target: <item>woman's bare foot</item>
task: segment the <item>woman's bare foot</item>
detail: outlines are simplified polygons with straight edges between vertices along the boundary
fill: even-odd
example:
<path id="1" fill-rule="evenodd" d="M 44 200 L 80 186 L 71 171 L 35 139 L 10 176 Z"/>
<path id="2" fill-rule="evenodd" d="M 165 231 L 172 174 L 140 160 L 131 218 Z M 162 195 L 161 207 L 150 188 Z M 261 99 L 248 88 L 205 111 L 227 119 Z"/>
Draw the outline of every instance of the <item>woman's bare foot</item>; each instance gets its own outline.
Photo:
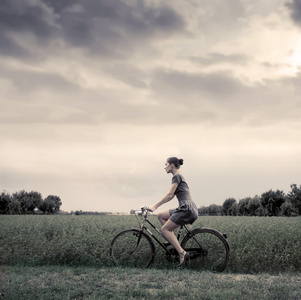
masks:
<path id="1" fill-rule="evenodd" d="M 188 260 L 189 260 L 189 256 L 190 256 L 188 252 L 184 251 L 179 254 L 180 260 L 180 264 L 177 266 L 180 267 L 185 266 Z"/>

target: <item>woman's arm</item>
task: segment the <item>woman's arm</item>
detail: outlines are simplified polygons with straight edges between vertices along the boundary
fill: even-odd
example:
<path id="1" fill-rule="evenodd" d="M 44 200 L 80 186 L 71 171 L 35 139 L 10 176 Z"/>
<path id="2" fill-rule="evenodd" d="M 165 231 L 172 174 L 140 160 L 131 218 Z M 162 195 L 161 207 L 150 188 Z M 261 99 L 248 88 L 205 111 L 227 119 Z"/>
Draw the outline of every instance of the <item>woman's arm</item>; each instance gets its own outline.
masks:
<path id="1" fill-rule="evenodd" d="M 154 206 L 149 207 L 149 210 L 153 212 L 154 211 L 163 204 L 168 202 L 173 199 L 175 195 L 174 194 L 176 190 L 177 186 L 178 188 L 178 183 L 173 183 L 170 188 L 168 192 L 160 201 L 153 205 Z"/>

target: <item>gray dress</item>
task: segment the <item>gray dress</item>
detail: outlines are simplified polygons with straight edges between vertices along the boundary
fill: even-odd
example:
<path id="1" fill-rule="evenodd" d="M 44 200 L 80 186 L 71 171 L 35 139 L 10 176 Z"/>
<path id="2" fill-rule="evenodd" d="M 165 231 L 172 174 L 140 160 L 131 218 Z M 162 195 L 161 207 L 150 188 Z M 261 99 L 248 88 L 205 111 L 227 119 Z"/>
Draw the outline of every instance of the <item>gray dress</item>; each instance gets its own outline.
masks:
<path id="1" fill-rule="evenodd" d="M 170 216 L 170 220 L 177 224 L 178 225 L 191 224 L 197 219 L 198 215 L 198 211 L 196 205 L 192 199 L 190 193 L 188 185 L 184 178 L 182 174 L 177 174 L 172 177 L 172 183 L 178 183 L 178 186 L 175 192 L 175 194 L 179 202 L 179 207 L 175 209 L 171 209 L 169 210 Z"/>

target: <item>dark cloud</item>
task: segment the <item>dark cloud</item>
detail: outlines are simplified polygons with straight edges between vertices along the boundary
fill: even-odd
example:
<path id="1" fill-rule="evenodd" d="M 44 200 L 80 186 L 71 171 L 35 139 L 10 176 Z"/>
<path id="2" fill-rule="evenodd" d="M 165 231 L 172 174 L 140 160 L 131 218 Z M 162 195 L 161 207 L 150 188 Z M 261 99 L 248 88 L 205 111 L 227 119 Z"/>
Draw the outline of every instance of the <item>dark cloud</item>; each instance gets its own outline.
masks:
<path id="1" fill-rule="evenodd" d="M 174 11 L 166 6 L 156 7 L 149 7 L 142 1 L 137 1 L 137 5 L 131 6 L 121 1 L 109 0 L 90 0 L 79 4 L 72 9 L 66 10 L 61 13 L 61 25 L 64 38 L 72 45 L 80 47 L 89 48 L 92 52 L 112 56 L 118 56 L 124 58 L 135 53 L 136 48 L 145 47 L 145 43 L 150 44 L 153 39 L 158 39 L 171 36 L 184 30 L 184 23 L 180 16 Z"/>
<path id="2" fill-rule="evenodd" d="M 79 2 L 80 1 L 74 0 L 41 0 L 48 6 L 53 9 L 54 13 L 59 14 L 63 11 L 69 7 L 73 4 L 75 4 Z"/>
<path id="3" fill-rule="evenodd" d="M 296 24 L 301 25 L 301 0 L 294 0 L 291 2 L 286 3 L 286 5 L 291 11 L 291 17 Z"/>
<path id="4" fill-rule="evenodd" d="M 20 46 L 14 41 L 7 37 L 4 32 L 0 30 L 0 53 L 11 56 L 16 57 L 22 57 L 29 56 L 29 54 L 27 50 Z M 1 16 L 0 18 L 1 20 Z"/>
<path id="5" fill-rule="evenodd" d="M 0 43 L 2 46 L 5 41 L 6 48 L 0 47 L 1 54 L 9 54 L 10 47 L 14 50 L 22 47 L 13 44 L 13 35 L 17 34 L 30 33 L 37 39 L 39 46 L 47 45 L 52 40 L 61 40 L 70 45 L 76 47 L 80 47 L 102 55 L 127 55 L 141 45 L 154 39 L 164 38 L 185 30 L 185 24 L 181 17 L 171 8 L 165 5 L 157 6 L 148 6 L 145 1 L 137 1 L 134 5 L 130 5 L 126 2 L 114 0 L 77 0 L 71 1 L 63 0 L 38 0 L 34 2 L 26 0 L 21 1 L 15 0 L 3 0 L 0 5 Z M 20 55 L 25 54 L 20 48 L 17 53 Z"/>
<path id="6" fill-rule="evenodd" d="M 49 13 L 42 5 L 34 5 L 30 2 L 26 0 L 22 1 L 14 0 L 2 0 L 0 6 L 0 51 L 2 54 L 14 56 L 25 56 L 29 54 L 27 50 L 22 47 L 16 40 L 17 38 L 15 34 L 21 35 L 25 33 L 30 33 L 35 36 L 35 37 L 42 46 L 52 35 L 53 33 L 52 27 L 47 20 Z"/>
<path id="7" fill-rule="evenodd" d="M 37 36 L 43 36 L 47 35 L 50 31 L 48 27 L 43 19 L 44 14 L 44 10 L 42 6 L 37 5 L 33 5 L 32 2 L 27 1 L 7 0 L 1 0 L 0 12 L 1 18 L 0 17 L 1 30 L 8 30 L 12 32 L 24 32 L 28 30 L 32 32 Z"/>

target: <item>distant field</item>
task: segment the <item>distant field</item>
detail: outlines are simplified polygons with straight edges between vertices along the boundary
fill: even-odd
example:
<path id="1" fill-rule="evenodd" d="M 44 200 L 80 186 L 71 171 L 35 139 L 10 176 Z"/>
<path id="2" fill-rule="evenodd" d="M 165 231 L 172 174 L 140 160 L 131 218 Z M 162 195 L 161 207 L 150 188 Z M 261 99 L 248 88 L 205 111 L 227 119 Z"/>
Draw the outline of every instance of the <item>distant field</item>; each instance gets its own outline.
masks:
<path id="1" fill-rule="evenodd" d="M 33 216 L 2 215 L 0 219 L 0 264 L 24 264 L 29 266 L 40 265 L 98 266 L 103 267 L 113 267 L 109 257 L 109 248 L 111 240 L 119 231 L 138 226 L 135 216 Z M 214 228 L 227 234 L 231 248 L 229 264 L 224 272 L 249 273 L 267 272 L 272 273 L 301 271 L 301 265 L 301 217 L 295 218 L 274 217 L 270 218 L 262 217 L 201 217 L 193 224 L 193 228 L 202 226 Z M 164 253 L 158 249 L 153 268 L 170 268 L 169 264 L 165 258 Z M 155 216 L 151 216 L 152 220 L 159 226 Z"/>

